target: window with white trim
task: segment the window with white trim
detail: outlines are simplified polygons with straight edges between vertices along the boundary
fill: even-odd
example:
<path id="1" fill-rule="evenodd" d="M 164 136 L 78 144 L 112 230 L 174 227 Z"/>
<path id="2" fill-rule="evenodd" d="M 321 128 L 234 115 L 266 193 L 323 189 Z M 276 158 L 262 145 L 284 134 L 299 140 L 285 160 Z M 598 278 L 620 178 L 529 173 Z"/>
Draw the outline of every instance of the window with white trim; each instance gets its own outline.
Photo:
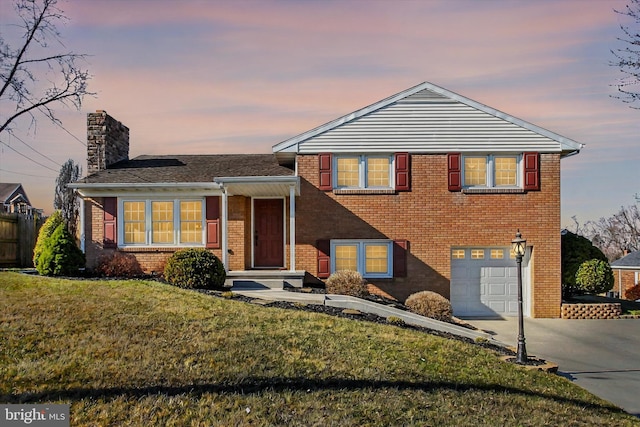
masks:
<path id="1" fill-rule="evenodd" d="M 334 158 L 334 180 L 336 188 L 393 188 L 392 156 L 386 155 L 336 155 Z"/>
<path id="2" fill-rule="evenodd" d="M 462 167 L 463 179 L 463 186 L 467 188 L 481 187 L 482 188 L 516 188 L 521 186 L 520 173 L 521 165 L 520 167 L 521 156 L 517 155 L 493 155 L 468 155 L 463 157 Z"/>
<path id="3" fill-rule="evenodd" d="M 118 227 L 121 235 L 118 240 L 124 246 L 197 246 L 204 245 L 204 204 L 202 199 L 186 200 L 173 199 L 159 200 L 150 200 L 122 200 L 119 211 L 123 214 L 118 216 L 120 223 Z"/>
<path id="4" fill-rule="evenodd" d="M 364 278 L 389 278 L 393 277 L 393 242 L 388 240 L 331 240 L 331 271 L 349 270 L 358 271 Z"/>

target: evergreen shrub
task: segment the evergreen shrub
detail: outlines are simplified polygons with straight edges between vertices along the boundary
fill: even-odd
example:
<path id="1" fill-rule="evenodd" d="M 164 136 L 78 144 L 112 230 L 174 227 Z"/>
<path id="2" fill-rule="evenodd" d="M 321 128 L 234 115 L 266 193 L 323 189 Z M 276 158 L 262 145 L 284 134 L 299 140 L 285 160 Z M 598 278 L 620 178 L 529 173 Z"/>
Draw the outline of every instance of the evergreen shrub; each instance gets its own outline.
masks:
<path id="1" fill-rule="evenodd" d="M 36 267 L 37 271 L 42 275 L 51 276 L 63 276 L 76 275 L 80 268 L 84 267 L 85 263 L 85 256 L 77 246 L 74 238 L 67 229 L 65 223 L 60 223 L 51 236 L 45 240 L 42 250 L 38 257 Z"/>
<path id="2" fill-rule="evenodd" d="M 608 262 L 603 261 L 599 259 L 592 259 L 582 263 L 576 273 L 576 284 L 580 292 L 588 294 L 598 294 L 606 292 L 612 289 L 614 284 L 614 276 L 611 268 Z"/>
<path id="3" fill-rule="evenodd" d="M 37 267 L 38 259 L 45 245 L 45 241 L 51 236 L 59 225 L 63 223 L 62 213 L 57 210 L 51 215 L 47 219 L 41 227 L 39 231 L 37 240 L 34 248 L 33 257 L 33 265 Z"/>
<path id="4" fill-rule="evenodd" d="M 226 277 L 224 266 L 220 260 L 211 252 L 203 248 L 189 248 L 176 251 L 167 261 L 164 270 L 164 279 L 171 284 L 182 288 L 213 289 L 223 287 Z"/>

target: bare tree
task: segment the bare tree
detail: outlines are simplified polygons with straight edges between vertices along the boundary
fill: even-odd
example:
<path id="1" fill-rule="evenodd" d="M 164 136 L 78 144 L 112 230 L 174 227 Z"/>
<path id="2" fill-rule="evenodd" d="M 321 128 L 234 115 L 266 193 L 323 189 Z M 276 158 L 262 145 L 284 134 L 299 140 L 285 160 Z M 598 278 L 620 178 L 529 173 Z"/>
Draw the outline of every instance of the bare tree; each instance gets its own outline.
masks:
<path id="1" fill-rule="evenodd" d="M 54 200 L 54 208 L 61 211 L 62 217 L 70 233 L 74 236 L 76 235 L 79 212 L 79 202 L 73 189 L 68 188 L 68 184 L 77 181 L 81 175 L 81 167 L 70 158 L 62 166 L 60 170 L 59 175 L 56 180 L 56 186 Z"/>
<path id="2" fill-rule="evenodd" d="M 610 65 L 617 67 L 624 75 L 616 85 L 620 94 L 619 97 L 622 101 L 631 104 L 631 108 L 640 108 L 633 103 L 640 101 L 640 0 L 629 0 L 629 4 L 621 11 L 615 10 L 616 13 L 629 17 L 634 21 L 634 24 L 626 25 L 619 25 L 624 35 L 617 39 L 625 43 L 625 47 L 619 49 L 611 50 L 616 59 Z"/>
<path id="3" fill-rule="evenodd" d="M 19 47 L 13 49 L 0 34 L 0 106 L 3 113 L 0 122 L 0 134 L 5 131 L 12 132 L 12 123 L 20 116 L 30 116 L 32 126 L 36 121 L 36 114 L 42 114 L 54 123 L 62 124 L 56 117 L 53 110 L 54 105 L 61 104 L 80 109 L 84 95 L 95 95 L 87 90 L 87 83 L 91 76 L 77 65 L 79 61 L 84 59 L 86 55 L 66 51 L 56 52 L 51 45 L 58 44 L 64 49 L 56 23 L 64 23 L 67 19 L 62 10 L 57 7 L 58 0 L 16 0 L 15 9 L 21 22 L 18 27 L 24 31 L 22 37 L 23 41 Z"/>
<path id="4" fill-rule="evenodd" d="M 621 207 L 620 211 L 608 218 L 601 218 L 597 221 L 589 221 L 585 226 L 583 230 L 592 241 L 594 245 L 600 249 L 607 257 L 611 261 L 621 258 L 624 254 L 625 250 L 633 251 L 640 250 L 640 208 L 636 205 L 631 205 L 626 207 Z"/>

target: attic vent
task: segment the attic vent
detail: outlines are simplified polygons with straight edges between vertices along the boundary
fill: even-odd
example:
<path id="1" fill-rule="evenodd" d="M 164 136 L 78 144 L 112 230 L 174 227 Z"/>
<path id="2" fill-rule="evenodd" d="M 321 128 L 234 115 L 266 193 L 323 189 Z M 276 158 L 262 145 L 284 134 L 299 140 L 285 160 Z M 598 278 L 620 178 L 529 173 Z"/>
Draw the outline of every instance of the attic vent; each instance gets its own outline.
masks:
<path id="1" fill-rule="evenodd" d="M 397 102 L 402 103 L 417 103 L 440 102 L 454 102 L 451 99 L 427 89 L 422 89 L 424 90 L 418 92 L 403 99 Z"/>

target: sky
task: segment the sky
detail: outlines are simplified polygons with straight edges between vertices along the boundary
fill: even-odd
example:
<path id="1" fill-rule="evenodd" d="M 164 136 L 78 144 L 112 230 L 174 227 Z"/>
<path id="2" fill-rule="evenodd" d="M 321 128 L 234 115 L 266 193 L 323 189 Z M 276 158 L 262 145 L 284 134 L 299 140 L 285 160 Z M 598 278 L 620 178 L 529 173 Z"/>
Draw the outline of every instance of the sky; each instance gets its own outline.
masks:
<path id="1" fill-rule="evenodd" d="M 21 182 L 34 206 L 52 212 L 56 177 L 62 163 L 71 158 L 86 170 L 86 114 L 101 109 L 130 128 L 130 157 L 147 154 L 270 153 L 272 145 L 425 81 L 430 82 L 584 144 L 581 154 L 562 160 L 561 191 L 563 227 L 575 227 L 573 216 L 580 224 L 608 216 L 633 203 L 640 190 L 640 112 L 615 98 L 615 84 L 623 75 L 609 63 L 615 58 L 610 50 L 622 47 L 620 24 L 631 24 L 630 19 L 613 11 L 625 9 L 626 0 L 556 0 L 552 1 L 460 0 L 225 1 L 185 0 L 64 0 L 58 5 L 70 20 L 59 27 L 62 44 L 52 44 L 55 50 L 89 54 L 82 66 L 92 74 L 88 89 L 97 95 L 85 98 L 80 110 L 58 106 L 55 110 L 65 129 L 50 124 L 45 117 L 16 122 L 13 135 L 0 134 L 0 182 Z M 0 35 L 14 47 L 20 46 L 12 0 L 0 0 Z"/>

